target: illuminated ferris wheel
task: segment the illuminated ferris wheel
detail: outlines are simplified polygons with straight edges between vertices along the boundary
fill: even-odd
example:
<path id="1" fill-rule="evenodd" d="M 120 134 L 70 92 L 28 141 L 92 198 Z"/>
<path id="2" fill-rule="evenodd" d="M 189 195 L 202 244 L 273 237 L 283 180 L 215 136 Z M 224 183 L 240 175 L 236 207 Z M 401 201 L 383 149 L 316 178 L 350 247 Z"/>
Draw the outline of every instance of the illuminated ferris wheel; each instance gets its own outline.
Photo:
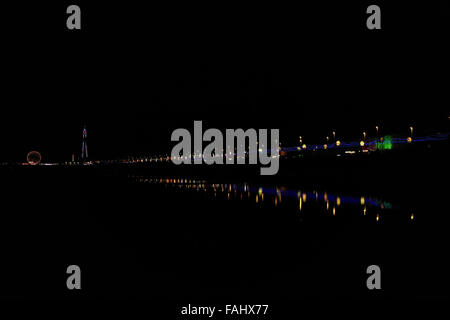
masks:
<path id="1" fill-rule="evenodd" d="M 28 164 L 33 165 L 38 165 L 41 161 L 41 154 L 39 152 L 35 151 L 32 151 L 27 154 L 27 160 Z"/>

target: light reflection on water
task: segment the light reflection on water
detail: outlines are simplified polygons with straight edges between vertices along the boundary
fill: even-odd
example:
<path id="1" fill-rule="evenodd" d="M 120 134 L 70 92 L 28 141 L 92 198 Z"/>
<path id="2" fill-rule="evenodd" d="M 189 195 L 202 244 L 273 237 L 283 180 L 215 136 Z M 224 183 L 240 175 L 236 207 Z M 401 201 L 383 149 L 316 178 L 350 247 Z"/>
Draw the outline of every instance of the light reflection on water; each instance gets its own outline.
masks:
<path id="1" fill-rule="evenodd" d="M 212 183 L 205 180 L 199 179 L 169 178 L 159 178 L 136 175 L 127 176 L 133 181 L 139 183 L 162 185 L 182 189 L 194 190 L 212 194 L 216 198 L 220 195 L 226 195 L 226 199 L 243 200 L 250 200 L 261 205 L 269 203 L 275 207 L 280 206 L 286 199 L 298 201 L 297 210 L 301 212 L 304 208 L 305 204 L 309 202 L 322 203 L 326 209 L 331 215 L 336 216 L 339 207 L 344 206 L 351 206 L 359 209 L 362 215 L 366 216 L 368 210 L 377 212 L 374 216 L 375 221 L 379 222 L 382 218 L 380 213 L 390 209 L 397 208 L 390 203 L 376 198 L 364 196 L 359 196 L 339 195 L 327 192 L 296 190 L 281 186 L 264 186 L 246 183 Z M 411 222 L 415 218 L 413 212 L 407 216 Z"/>

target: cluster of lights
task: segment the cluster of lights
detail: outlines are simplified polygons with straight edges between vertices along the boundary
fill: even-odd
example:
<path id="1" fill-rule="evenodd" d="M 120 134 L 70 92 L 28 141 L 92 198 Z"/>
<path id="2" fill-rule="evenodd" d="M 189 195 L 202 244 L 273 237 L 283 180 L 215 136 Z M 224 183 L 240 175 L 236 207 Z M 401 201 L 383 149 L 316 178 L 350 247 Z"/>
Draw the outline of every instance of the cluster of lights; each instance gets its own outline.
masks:
<path id="1" fill-rule="evenodd" d="M 142 183 L 161 184 L 182 186 L 186 186 L 192 188 L 198 188 L 206 190 L 211 189 L 215 191 L 220 190 L 224 191 L 248 192 L 256 194 L 262 197 L 263 194 L 275 196 L 281 200 L 282 197 L 292 198 L 295 197 L 305 202 L 309 199 L 314 199 L 317 201 L 332 202 L 339 206 L 342 204 L 358 204 L 366 206 L 367 205 L 380 208 L 392 208 L 392 205 L 388 202 L 381 201 L 373 198 L 347 196 L 333 195 L 326 192 L 322 193 L 317 191 L 309 192 L 303 192 L 300 190 L 291 190 L 284 187 L 265 187 L 249 185 L 248 183 L 238 184 L 223 184 L 209 183 L 205 180 L 201 180 L 178 178 L 155 178 L 142 176 L 130 175 L 129 177 L 135 181 Z"/>
<path id="2" fill-rule="evenodd" d="M 332 130 L 332 139 L 328 136 L 325 137 L 326 143 L 318 145 L 306 145 L 303 140 L 303 136 L 299 136 L 299 145 L 295 147 L 281 147 L 281 143 L 279 143 L 277 155 L 273 155 L 272 158 L 280 157 L 280 153 L 283 154 L 293 151 L 312 150 L 326 150 L 338 148 L 357 150 L 362 148 L 365 153 L 371 148 L 374 149 L 383 149 L 381 150 L 391 149 L 393 144 L 410 144 L 414 142 L 420 142 L 443 141 L 449 139 L 449 133 L 428 135 L 429 136 L 414 137 L 414 126 L 409 126 L 409 136 L 405 138 L 392 138 L 389 136 L 383 137 L 379 137 L 379 126 L 375 126 L 376 138 L 367 139 L 367 132 L 362 131 L 362 141 L 343 142 L 336 138 L 336 132 Z M 105 160 L 78 162 L 74 161 L 61 163 L 67 165 L 78 165 L 107 164 L 120 163 L 127 164 L 161 162 L 169 162 L 172 160 L 189 160 L 194 161 L 197 159 L 203 159 L 204 155 L 199 151 L 194 153 L 181 156 L 176 156 L 162 155 L 123 159 L 121 160 Z M 225 157 L 231 161 L 235 157 L 238 159 L 245 159 L 248 155 L 248 151 L 245 152 L 245 155 L 237 156 L 235 152 L 228 150 L 226 153 L 223 149 L 222 152 L 211 156 L 216 159 Z M 270 151 L 272 150 L 265 150 L 262 144 L 258 149 L 259 153 Z M 355 153 L 350 150 L 344 151 L 346 153 Z"/>
<path id="3" fill-rule="evenodd" d="M 449 136 L 449 133 L 439 134 L 435 134 L 426 136 L 418 137 L 414 137 L 414 140 L 411 136 L 404 138 L 394 138 L 390 136 L 383 137 L 370 139 L 365 138 L 367 133 L 363 132 L 363 139 L 357 142 L 354 141 L 350 142 L 342 142 L 336 139 L 334 143 L 329 143 L 318 145 L 307 145 L 303 143 L 299 146 L 295 147 L 282 148 L 282 151 L 289 152 L 293 151 L 310 150 L 324 150 L 333 149 L 338 147 L 348 149 L 357 149 L 361 147 L 371 148 L 378 149 L 378 148 L 385 149 L 390 149 L 395 144 L 409 144 L 413 142 L 420 142 L 443 141 L 448 140 Z"/>
<path id="4" fill-rule="evenodd" d="M 196 191 L 212 192 L 215 198 L 219 192 L 224 193 L 229 201 L 231 198 L 243 200 L 243 199 L 254 200 L 257 204 L 265 202 L 269 200 L 273 201 L 273 205 L 277 206 L 282 202 L 284 198 L 296 198 L 298 202 L 298 210 L 301 211 L 306 203 L 310 201 L 321 202 L 325 203 L 326 211 L 331 211 L 332 216 L 336 216 L 338 208 L 345 204 L 348 205 L 361 205 L 363 217 L 367 215 L 369 206 L 376 209 L 375 221 L 381 222 L 381 215 L 379 210 L 389 209 L 393 208 L 392 204 L 381 200 L 362 196 L 360 197 L 336 195 L 316 191 L 310 192 L 303 192 L 300 190 L 290 190 L 283 187 L 268 187 L 254 186 L 247 183 L 236 184 L 212 183 L 202 179 L 168 178 L 158 178 L 135 175 L 129 175 L 129 178 L 138 183 L 160 184 L 169 185 L 181 189 L 188 189 Z M 414 213 L 411 213 L 409 217 L 411 221 L 415 219 Z"/>

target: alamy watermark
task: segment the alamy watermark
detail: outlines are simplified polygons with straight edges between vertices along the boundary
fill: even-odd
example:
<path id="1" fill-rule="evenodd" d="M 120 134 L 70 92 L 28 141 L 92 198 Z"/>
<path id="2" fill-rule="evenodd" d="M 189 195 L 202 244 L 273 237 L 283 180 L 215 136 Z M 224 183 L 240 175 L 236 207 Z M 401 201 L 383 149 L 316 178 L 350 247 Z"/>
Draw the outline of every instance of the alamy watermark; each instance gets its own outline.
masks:
<path id="1" fill-rule="evenodd" d="M 67 267 L 66 273 L 70 275 L 67 279 L 66 284 L 66 285 L 69 290 L 73 290 L 75 289 L 80 290 L 81 288 L 81 270 L 79 266 L 77 265 L 71 265 Z"/>
<path id="2" fill-rule="evenodd" d="M 267 166 L 260 169 L 260 175 L 273 175 L 277 173 L 279 168 L 279 152 L 280 148 L 279 137 L 279 129 L 270 129 L 270 147 L 268 144 L 268 129 L 261 129 L 257 130 L 250 128 L 245 131 L 242 129 L 226 129 L 225 136 L 225 146 L 222 132 L 218 129 L 213 128 L 207 129 L 203 134 L 202 121 L 194 121 L 194 133 L 193 148 L 192 150 L 191 134 L 187 129 L 181 128 L 174 130 L 171 136 L 171 141 L 180 141 L 173 148 L 171 154 L 171 159 L 174 164 L 200 164 L 205 163 L 209 165 L 214 164 L 224 164 L 224 159 L 226 164 L 235 164 L 235 158 L 237 164 L 246 164 L 247 158 L 249 164 L 255 164 L 259 163 Z M 203 150 L 203 141 L 210 142 Z"/>

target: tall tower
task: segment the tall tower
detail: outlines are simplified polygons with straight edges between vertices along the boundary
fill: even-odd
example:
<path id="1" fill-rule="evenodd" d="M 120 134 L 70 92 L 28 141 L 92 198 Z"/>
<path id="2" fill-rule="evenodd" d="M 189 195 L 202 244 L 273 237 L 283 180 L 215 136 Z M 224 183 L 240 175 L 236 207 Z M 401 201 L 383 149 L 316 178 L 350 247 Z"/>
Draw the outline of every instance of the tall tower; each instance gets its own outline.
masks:
<path id="1" fill-rule="evenodd" d="M 81 156 L 82 160 L 87 160 L 88 158 L 87 138 L 87 132 L 86 127 L 84 127 L 82 133 L 82 145 Z"/>

